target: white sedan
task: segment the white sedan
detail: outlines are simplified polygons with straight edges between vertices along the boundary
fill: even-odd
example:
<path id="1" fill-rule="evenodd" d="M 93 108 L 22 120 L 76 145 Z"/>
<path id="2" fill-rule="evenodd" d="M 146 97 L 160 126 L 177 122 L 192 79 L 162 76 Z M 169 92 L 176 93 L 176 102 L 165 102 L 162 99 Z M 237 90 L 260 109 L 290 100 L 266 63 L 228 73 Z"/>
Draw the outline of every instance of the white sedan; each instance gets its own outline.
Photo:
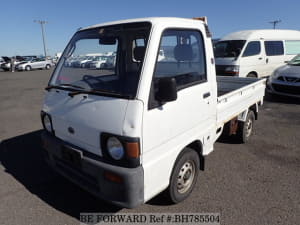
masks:
<path id="1" fill-rule="evenodd" d="M 52 61 L 50 60 L 41 59 L 37 58 L 38 59 L 32 59 L 32 60 L 27 62 L 23 62 L 17 65 L 16 68 L 16 69 L 20 71 L 24 70 L 29 71 L 33 69 L 49 69 L 54 65 Z"/>
<path id="2" fill-rule="evenodd" d="M 105 66 L 107 62 L 108 57 L 106 56 L 97 56 L 91 61 L 86 63 L 86 67 L 90 68 L 94 68 L 98 69 L 105 68 Z"/>
<path id="3" fill-rule="evenodd" d="M 275 70 L 268 80 L 267 91 L 270 93 L 300 98 L 300 54 L 299 54 L 286 64 L 287 65 L 282 66 Z"/>

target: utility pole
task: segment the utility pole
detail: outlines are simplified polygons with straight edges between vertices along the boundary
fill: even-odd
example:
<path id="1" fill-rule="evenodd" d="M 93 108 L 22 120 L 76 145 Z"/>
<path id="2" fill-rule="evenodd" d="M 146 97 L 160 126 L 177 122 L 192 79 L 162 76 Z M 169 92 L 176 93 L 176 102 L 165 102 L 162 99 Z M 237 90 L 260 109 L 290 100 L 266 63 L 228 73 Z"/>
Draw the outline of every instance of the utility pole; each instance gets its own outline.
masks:
<path id="1" fill-rule="evenodd" d="M 273 29 L 276 29 L 276 25 L 282 21 L 280 20 L 277 20 L 269 22 L 269 23 L 273 24 Z"/>
<path id="2" fill-rule="evenodd" d="M 45 60 L 47 57 L 47 53 L 46 49 L 45 36 L 44 25 L 49 22 L 41 20 L 34 20 L 34 22 L 39 23 L 41 26 L 42 33 L 43 43 L 44 50 Z"/>

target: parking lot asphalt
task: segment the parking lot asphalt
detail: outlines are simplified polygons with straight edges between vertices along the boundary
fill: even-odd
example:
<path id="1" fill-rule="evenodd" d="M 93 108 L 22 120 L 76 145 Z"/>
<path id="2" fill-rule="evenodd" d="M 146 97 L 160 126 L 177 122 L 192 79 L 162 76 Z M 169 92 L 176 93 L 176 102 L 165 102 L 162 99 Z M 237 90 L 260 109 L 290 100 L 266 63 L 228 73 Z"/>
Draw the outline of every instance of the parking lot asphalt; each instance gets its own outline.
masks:
<path id="1" fill-rule="evenodd" d="M 170 205 L 163 196 L 159 196 L 135 209 L 123 209 L 109 204 L 95 198 L 55 173 L 44 163 L 42 156 L 42 149 L 39 136 L 42 128 L 40 120 L 40 111 L 44 94 L 44 90 L 52 71 L 39 70 L 28 72 L 0 72 L 0 137 L 1 141 L 0 150 L 0 223 L 9 225 L 16 224 L 79 224 L 79 212 L 142 212 L 175 213 L 190 212 L 221 213 L 221 224 L 236 225 L 291 224 L 300 224 L 300 101 L 294 99 L 266 96 L 264 104 L 259 113 L 259 119 L 255 124 L 255 132 L 248 144 L 238 144 L 227 140 L 215 143 L 215 151 L 206 157 L 206 170 L 200 173 L 196 187 L 190 197 L 182 203 L 175 205 Z"/>

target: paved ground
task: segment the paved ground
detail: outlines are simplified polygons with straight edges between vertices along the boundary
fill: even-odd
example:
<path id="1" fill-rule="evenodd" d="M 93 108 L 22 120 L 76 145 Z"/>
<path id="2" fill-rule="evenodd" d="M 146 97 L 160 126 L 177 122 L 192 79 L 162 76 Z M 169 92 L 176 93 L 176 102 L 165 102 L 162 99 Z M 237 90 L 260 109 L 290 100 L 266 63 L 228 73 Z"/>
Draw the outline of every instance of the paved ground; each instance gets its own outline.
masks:
<path id="1" fill-rule="evenodd" d="M 96 199 L 51 171 L 43 162 L 39 137 L 41 126 L 39 115 L 43 97 L 43 89 L 46 85 L 51 71 L 38 71 L 28 72 L 0 72 L 0 138 L 2 142 L 0 148 L 0 224 L 78 224 L 79 212 L 217 212 L 221 213 L 222 224 L 234 225 L 291 224 L 300 224 L 300 101 L 283 98 L 267 98 L 259 116 L 259 120 L 256 124 L 255 133 L 250 142 L 245 145 L 222 142 L 216 143 L 214 152 L 207 157 L 206 171 L 201 173 L 196 187 L 190 198 L 177 205 L 168 205 L 163 197 L 158 197 L 136 209 L 131 210 L 118 208 Z"/>

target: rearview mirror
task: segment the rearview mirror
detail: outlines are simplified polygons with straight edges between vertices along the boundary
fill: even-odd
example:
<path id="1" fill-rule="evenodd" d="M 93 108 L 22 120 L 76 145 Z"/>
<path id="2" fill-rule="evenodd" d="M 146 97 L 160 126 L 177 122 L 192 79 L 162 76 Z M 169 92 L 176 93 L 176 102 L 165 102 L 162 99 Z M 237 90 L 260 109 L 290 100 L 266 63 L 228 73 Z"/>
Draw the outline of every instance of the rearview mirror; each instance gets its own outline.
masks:
<path id="1" fill-rule="evenodd" d="M 99 44 L 104 45 L 115 45 L 117 41 L 117 38 L 116 37 L 102 36 L 99 38 Z"/>
<path id="2" fill-rule="evenodd" d="M 177 98 L 177 86 L 175 78 L 168 77 L 164 77 L 159 79 L 157 85 L 158 85 L 158 89 L 155 96 L 156 100 L 160 101 L 161 102 L 166 102 L 175 101 Z"/>

